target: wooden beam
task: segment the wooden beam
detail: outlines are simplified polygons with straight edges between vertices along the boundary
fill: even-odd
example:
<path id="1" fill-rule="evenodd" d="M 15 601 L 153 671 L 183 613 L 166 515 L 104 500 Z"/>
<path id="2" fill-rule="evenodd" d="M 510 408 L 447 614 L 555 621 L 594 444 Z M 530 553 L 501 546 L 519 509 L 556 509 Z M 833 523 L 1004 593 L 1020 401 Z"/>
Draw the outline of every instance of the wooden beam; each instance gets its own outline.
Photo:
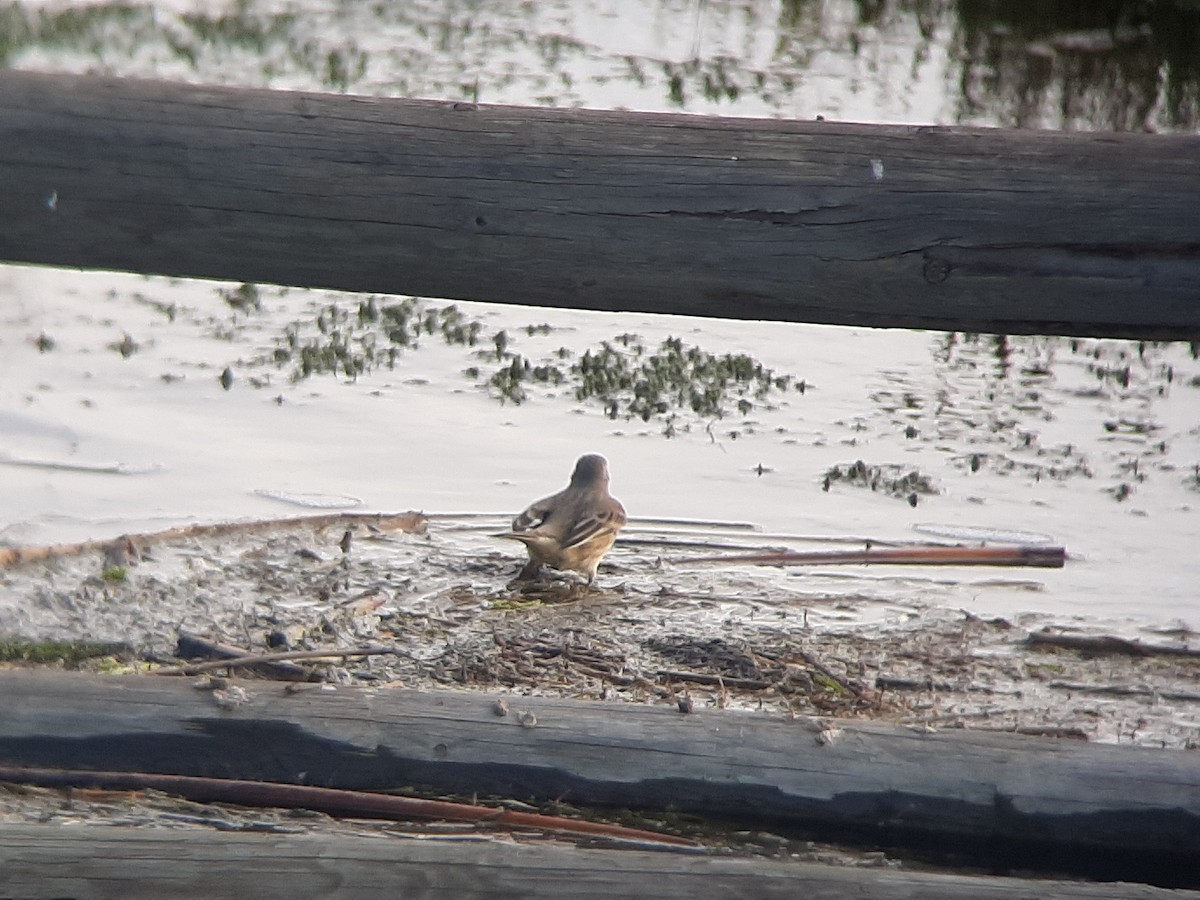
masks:
<path id="1" fill-rule="evenodd" d="M 1133 871 L 1192 872 L 1200 851 L 1200 757 L 1194 754 L 961 730 L 935 731 L 853 721 L 788 720 L 749 712 L 708 710 L 683 715 L 674 708 L 507 695 L 508 715 L 498 715 L 493 694 L 310 686 L 307 690 L 265 681 L 241 681 L 249 696 L 239 703 L 224 702 L 180 679 L 144 676 L 98 677 L 39 671 L 0 671 L 0 761 L 12 765 L 135 771 L 287 782 L 350 789 L 397 789 L 408 785 L 450 793 L 686 812 L 775 828 L 790 827 L 908 845 L 984 849 L 1030 868 L 1043 857 L 1100 863 L 1119 878 Z"/>
<path id="2" fill-rule="evenodd" d="M 399 837 L 320 832 L 304 834 L 238 834 L 191 828 L 128 828 L 0 823 L 0 870 L 5 897 L 129 898 L 196 897 L 292 900 L 396 896 L 427 898 L 558 898 L 566 896 L 622 898 L 651 895 L 662 900 L 737 898 L 900 900 L 913 897 L 1012 900 L 1070 898 L 1121 898 L 1125 900 L 1186 900 L 1200 895 L 1133 884 L 1104 884 L 952 875 L 817 865 L 778 860 L 683 856 L 632 850 L 580 850 L 569 846 L 491 841 L 421 841 Z"/>
<path id="3" fill-rule="evenodd" d="M 1197 339 L 1200 334 L 1200 135 L 1059 133 L 723 118 L 586 110 L 549 110 L 260 90 L 9 71 L 0 72 L 0 196 L 5 198 L 0 260 L 546 306 L 790 321 L 980 331 Z"/>

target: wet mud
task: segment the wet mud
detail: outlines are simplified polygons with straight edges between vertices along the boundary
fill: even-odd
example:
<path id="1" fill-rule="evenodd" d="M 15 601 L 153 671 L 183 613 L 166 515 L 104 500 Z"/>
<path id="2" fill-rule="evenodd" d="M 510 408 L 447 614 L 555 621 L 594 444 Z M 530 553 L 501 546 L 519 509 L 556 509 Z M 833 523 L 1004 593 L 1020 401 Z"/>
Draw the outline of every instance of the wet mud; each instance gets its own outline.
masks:
<path id="1" fill-rule="evenodd" d="M 893 600 L 884 567 L 844 566 L 825 574 L 814 566 L 689 565 L 697 543 L 736 552 L 756 537 L 742 526 L 634 523 L 602 566 L 595 586 L 553 571 L 535 582 L 515 579 L 523 561 L 508 545 L 491 537 L 504 523 L 485 516 L 329 516 L 180 530 L 10 561 L 0 572 L 0 632 L 33 642 L 86 640 L 104 650 L 105 659 L 58 664 L 147 671 L 176 663 L 181 633 L 254 653 L 361 650 L 342 659 L 296 661 L 295 677 L 345 684 L 441 687 L 645 703 L 751 708 L 769 715 L 859 717 L 931 728 L 984 728 L 1086 740 L 1188 748 L 1200 745 L 1200 651 L 1190 649 L 1194 634 L 1167 631 L 1150 640 L 1120 638 L 1074 621 L 1041 614 L 984 617 L 935 602 Z M 1009 590 L 1036 590 L 1037 582 L 1009 572 L 952 567 L 939 576 L 944 589 L 974 584 Z M 8 665 L 29 656 L 14 644 Z M 234 678 L 261 677 L 237 668 Z"/>

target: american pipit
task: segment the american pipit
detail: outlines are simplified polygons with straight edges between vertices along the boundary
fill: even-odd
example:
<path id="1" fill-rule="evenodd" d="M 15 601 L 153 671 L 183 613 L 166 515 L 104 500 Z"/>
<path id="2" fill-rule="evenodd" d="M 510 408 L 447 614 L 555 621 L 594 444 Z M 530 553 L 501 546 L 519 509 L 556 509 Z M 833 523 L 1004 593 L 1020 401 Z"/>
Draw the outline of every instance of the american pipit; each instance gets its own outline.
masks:
<path id="1" fill-rule="evenodd" d="M 530 578 L 536 576 L 542 563 L 560 570 L 574 571 L 586 576 L 589 584 L 594 580 L 598 564 L 614 543 L 618 531 L 626 524 L 627 518 L 622 504 L 608 493 L 609 476 L 607 462 L 603 456 L 588 453 L 578 459 L 568 486 L 560 492 L 535 502 L 513 520 L 512 530 L 497 536 L 520 541 L 526 545 L 530 558 L 519 577 Z"/>

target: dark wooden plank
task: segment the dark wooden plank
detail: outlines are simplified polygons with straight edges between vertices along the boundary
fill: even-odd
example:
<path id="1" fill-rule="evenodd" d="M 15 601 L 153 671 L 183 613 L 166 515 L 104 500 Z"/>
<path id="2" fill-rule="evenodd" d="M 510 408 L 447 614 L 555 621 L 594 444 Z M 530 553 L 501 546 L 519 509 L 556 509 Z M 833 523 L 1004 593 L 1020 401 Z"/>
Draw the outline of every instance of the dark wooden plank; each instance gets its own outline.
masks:
<path id="1" fill-rule="evenodd" d="M 194 829 L 134 829 L 109 827 L 0 824 L 0 888 L 7 897 L 71 897 L 84 900 L 188 897 L 287 900 L 379 897 L 430 898 L 530 898 L 651 896 L 665 900 L 693 898 L 805 898 L 809 900 L 899 900 L 971 897 L 983 900 L 1025 900 L 1029 898 L 1123 898 L 1127 900 L 1188 899 L 1200 895 L 1133 884 L 1098 884 L 941 875 L 884 870 L 830 867 L 784 861 L 682 856 L 641 851 L 580 850 L 565 846 L 490 842 L 437 842 L 339 834 L 232 834 Z"/>
<path id="2" fill-rule="evenodd" d="M 250 698 L 232 708 L 184 680 L 144 676 L 103 678 L 39 671 L 0 671 L 0 758 L 5 764 L 173 773 L 368 789 L 416 786 L 454 793 L 569 801 L 573 804 L 679 810 L 771 827 L 796 827 L 913 845 L 971 845 L 1011 849 L 1018 859 L 1046 853 L 1120 863 L 1188 870 L 1200 855 L 1200 755 L 960 730 L 937 732 L 861 722 L 787 720 L 749 712 L 705 710 L 685 715 L 670 707 L 508 696 L 509 714 L 497 715 L 493 694 L 289 685 L 243 681 Z"/>
<path id="3" fill-rule="evenodd" d="M 547 110 L 203 86 L 7 71 L 0 73 L 0 194 L 6 201 L 0 260 L 600 310 L 635 310 L 721 317 L 982 331 L 1174 338 L 1200 338 L 1200 135 L 1081 134 L 743 119 L 579 110 Z"/>

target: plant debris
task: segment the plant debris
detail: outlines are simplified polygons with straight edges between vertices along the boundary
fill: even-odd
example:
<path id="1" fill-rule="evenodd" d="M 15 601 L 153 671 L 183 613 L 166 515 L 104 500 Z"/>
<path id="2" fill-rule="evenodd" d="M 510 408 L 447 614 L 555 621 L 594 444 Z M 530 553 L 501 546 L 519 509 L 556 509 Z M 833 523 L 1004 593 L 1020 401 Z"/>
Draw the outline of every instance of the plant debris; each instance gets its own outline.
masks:
<path id="1" fill-rule="evenodd" d="M 248 665 L 273 667 L 269 677 L 368 685 L 434 686 L 668 704 L 673 708 L 741 707 L 783 714 L 865 718 L 930 727 L 1005 729 L 1177 747 L 1200 746 L 1196 704 L 1200 661 L 1185 630 L 1151 642 L 1108 636 L 1039 614 L 990 621 L 935 605 L 924 590 L 902 607 L 888 582 L 832 580 L 837 589 L 814 589 L 815 572 L 801 579 L 774 568 L 730 565 L 720 569 L 661 560 L 650 526 L 633 523 L 634 540 L 617 544 L 592 588 L 567 575 L 523 583 L 513 580 L 523 561 L 484 535 L 500 524 L 483 518 L 328 514 L 280 521 L 204 526 L 47 550 L 9 550 L 0 561 L 0 634 L 10 634 L 7 666 L 49 661 L 99 671 L 174 665 L 197 658 L 250 657 L 203 666 L 253 685 Z M 116 543 L 126 563 L 121 582 L 100 577 Z M 87 634 L 101 658 L 40 642 L 77 640 Z M 872 624 L 870 610 L 883 606 L 889 615 Z M 348 530 L 355 536 L 348 552 L 340 549 Z"/>

